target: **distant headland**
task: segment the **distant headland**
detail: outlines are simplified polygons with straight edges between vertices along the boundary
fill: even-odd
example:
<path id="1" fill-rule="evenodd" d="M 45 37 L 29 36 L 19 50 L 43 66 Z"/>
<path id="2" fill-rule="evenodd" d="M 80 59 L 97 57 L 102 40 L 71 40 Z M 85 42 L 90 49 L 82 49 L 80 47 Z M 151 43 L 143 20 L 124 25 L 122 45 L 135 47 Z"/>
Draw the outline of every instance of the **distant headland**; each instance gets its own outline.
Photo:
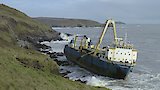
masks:
<path id="1" fill-rule="evenodd" d="M 45 17 L 34 17 L 36 18 L 32 18 L 34 19 L 41 22 L 46 24 L 52 27 L 101 27 L 105 24 L 92 20 L 82 19 L 78 19 L 64 18 L 59 18 Z M 118 24 L 126 24 L 123 22 L 117 21 L 119 22 L 115 22 Z"/>

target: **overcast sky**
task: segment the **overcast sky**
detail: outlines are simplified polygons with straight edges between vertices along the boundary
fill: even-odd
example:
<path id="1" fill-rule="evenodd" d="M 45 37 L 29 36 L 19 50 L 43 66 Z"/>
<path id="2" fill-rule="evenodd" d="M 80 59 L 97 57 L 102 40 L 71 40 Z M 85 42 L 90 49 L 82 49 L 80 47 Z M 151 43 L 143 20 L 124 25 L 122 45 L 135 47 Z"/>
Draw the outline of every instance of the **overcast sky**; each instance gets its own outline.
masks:
<path id="1" fill-rule="evenodd" d="M 104 22 L 106 19 L 111 18 L 115 20 L 120 21 L 131 24 L 160 24 L 160 0 L 0 0 L 0 4 L 1 3 L 8 5 L 24 12 L 30 16 L 33 17 L 58 17 L 69 18 L 73 18 L 90 19 L 95 20 L 100 22 Z"/>

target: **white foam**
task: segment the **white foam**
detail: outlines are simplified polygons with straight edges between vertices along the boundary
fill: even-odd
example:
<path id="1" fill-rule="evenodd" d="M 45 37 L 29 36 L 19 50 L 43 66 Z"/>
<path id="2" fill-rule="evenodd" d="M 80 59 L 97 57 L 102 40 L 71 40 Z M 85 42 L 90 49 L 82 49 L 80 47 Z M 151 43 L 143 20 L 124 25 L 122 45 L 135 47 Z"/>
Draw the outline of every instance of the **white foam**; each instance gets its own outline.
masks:
<path id="1" fill-rule="evenodd" d="M 87 81 L 87 85 L 96 86 L 104 87 L 108 85 L 108 83 L 104 80 L 106 79 L 101 79 L 101 77 L 97 76 L 92 76 L 90 77 L 89 77 Z"/>
<path id="2" fill-rule="evenodd" d="M 57 60 L 60 61 L 67 61 L 66 57 L 64 56 L 58 56 Z"/>
<path id="3" fill-rule="evenodd" d="M 158 90 L 159 87 L 160 89 L 160 74 L 156 74 L 155 76 L 155 74 L 147 73 L 130 73 L 130 74 L 126 80 L 120 80 L 108 78 L 109 77 L 99 76 L 97 75 L 89 72 L 84 69 L 79 67 L 76 65 L 70 65 L 68 66 L 61 66 L 61 71 L 59 72 L 63 73 L 67 73 L 68 71 L 71 73 L 66 74 L 65 77 L 67 77 L 71 80 L 75 81 L 77 80 L 81 80 L 83 82 L 85 81 L 87 85 L 96 86 L 105 87 L 110 88 L 114 90 L 149 90 L 147 89 L 152 90 Z"/>
<path id="4" fill-rule="evenodd" d="M 51 47 L 52 50 L 50 51 L 57 52 L 63 52 L 65 45 L 66 45 L 75 37 L 73 36 L 67 36 L 66 34 L 62 33 L 60 35 L 63 40 L 62 41 L 56 40 L 58 41 L 53 41 L 53 40 L 49 42 L 47 41 L 42 42 L 39 44 L 44 44 Z"/>
<path id="5" fill-rule="evenodd" d="M 39 44 L 48 44 L 50 42 L 46 41 L 44 41 Z"/>
<path id="6" fill-rule="evenodd" d="M 107 86 L 107 83 L 105 83 L 105 79 L 107 78 L 100 76 L 98 76 L 85 70 L 85 69 L 79 67 L 75 65 L 71 65 L 67 66 L 61 66 L 60 69 L 61 69 L 60 73 L 65 73 L 69 71 L 70 72 L 72 73 L 68 73 L 68 74 L 64 76 L 67 77 L 71 80 L 76 81 L 76 80 L 80 80 L 83 81 L 81 82 L 86 81 L 87 86 L 88 85 L 95 86 L 100 86 L 104 87 Z"/>
<path id="7" fill-rule="evenodd" d="M 64 76 L 67 77 L 71 80 L 75 81 L 76 80 L 81 80 L 83 82 L 85 81 L 87 85 L 96 86 L 105 87 L 110 88 L 114 90 L 159 90 L 160 86 L 160 73 L 154 74 L 156 73 L 150 73 L 152 72 L 150 68 L 146 68 L 145 65 L 139 65 L 136 70 L 130 73 L 127 80 L 119 80 L 113 79 L 106 77 L 96 75 L 87 71 L 86 70 L 75 65 L 70 65 L 66 66 L 60 66 L 60 73 L 68 73 Z M 61 52 L 63 52 L 64 47 L 67 43 L 66 39 L 65 41 L 59 41 L 43 42 L 43 43 L 51 46 L 52 47 L 52 51 Z M 59 60 L 63 60 L 66 61 L 66 58 L 64 57 L 60 57 Z"/>
<path id="8" fill-rule="evenodd" d="M 66 34 L 62 33 L 60 33 L 60 37 L 64 40 L 68 40 L 68 36 Z"/>

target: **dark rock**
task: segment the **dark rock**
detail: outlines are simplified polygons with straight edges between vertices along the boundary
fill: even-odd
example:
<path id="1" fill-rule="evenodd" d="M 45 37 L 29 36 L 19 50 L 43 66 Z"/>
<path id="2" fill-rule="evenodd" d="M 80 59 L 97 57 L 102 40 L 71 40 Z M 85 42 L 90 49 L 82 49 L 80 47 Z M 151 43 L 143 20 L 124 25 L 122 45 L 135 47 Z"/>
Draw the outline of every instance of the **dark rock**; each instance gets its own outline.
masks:
<path id="1" fill-rule="evenodd" d="M 80 79 L 76 80 L 76 81 L 83 83 L 86 83 L 88 81 L 82 81 Z"/>
<path id="2" fill-rule="evenodd" d="M 73 36 L 73 34 L 65 33 L 67 36 Z"/>
<path id="3" fill-rule="evenodd" d="M 55 59 L 53 58 L 57 58 L 57 53 L 55 52 L 48 52 L 50 51 L 46 52 L 46 54 L 48 54 L 51 58 Z"/>
<path id="4" fill-rule="evenodd" d="M 49 54 L 51 58 L 58 58 L 56 54 L 57 53 L 51 53 Z"/>
<path id="5" fill-rule="evenodd" d="M 55 54 L 57 54 L 57 56 L 64 56 L 64 53 L 60 52 L 59 52 Z"/>
<path id="6" fill-rule="evenodd" d="M 36 47 L 38 48 L 45 49 L 43 50 L 47 49 L 51 49 L 51 47 L 44 44 L 36 44 Z"/>

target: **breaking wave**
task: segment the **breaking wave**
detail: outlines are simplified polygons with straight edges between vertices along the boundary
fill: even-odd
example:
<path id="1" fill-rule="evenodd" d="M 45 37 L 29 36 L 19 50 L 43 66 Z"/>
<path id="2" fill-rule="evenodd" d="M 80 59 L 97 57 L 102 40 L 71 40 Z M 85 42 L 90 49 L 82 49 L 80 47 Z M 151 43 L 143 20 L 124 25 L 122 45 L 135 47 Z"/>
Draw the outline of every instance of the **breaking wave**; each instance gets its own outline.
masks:
<path id="1" fill-rule="evenodd" d="M 114 90 L 158 90 L 160 87 L 160 74 L 154 74 L 143 72 L 144 71 L 138 72 L 131 72 L 126 80 L 120 80 L 107 77 L 97 75 L 90 72 L 84 69 L 79 67 L 79 66 L 73 64 L 71 65 L 66 65 L 68 66 L 61 65 L 60 68 L 60 73 L 66 74 L 63 76 L 66 77 L 70 79 L 71 80 L 76 81 L 80 81 L 86 83 L 88 85 L 94 86 L 105 87 L 110 88 Z"/>
<path id="2" fill-rule="evenodd" d="M 60 74 L 61 72 L 64 76 L 65 77 L 70 79 L 71 80 L 76 81 L 80 81 L 87 84 L 88 85 L 94 86 L 105 87 L 110 88 L 114 90 L 159 90 L 160 86 L 160 73 L 152 73 L 152 70 L 149 69 L 144 66 L 140 65 L 141 66 L 135 66 L 138 68 L 134 68 L 133 72 L 131 72 L 126 80 L 119 80 L 106 77 L 97 75 L 90 72 L 82 68 L 67 61 L 66 57 L 65 56 L 59 57 L 58 56 L 58 60 L 62 62 L 67 62 L 71 64 L 64 64 L 60 65 Z M 45 44 L 52 47 L 52 51 L 57 52 L 63 52 L 64 46 L 69 43 L 69 42 L 71 39 L 70 37 L 70 40 L 60 41 L 42 42 L 42 44 Z M 65 37 L 63 38 L 69 38 L 67 37 L 63 36 Z"/>

